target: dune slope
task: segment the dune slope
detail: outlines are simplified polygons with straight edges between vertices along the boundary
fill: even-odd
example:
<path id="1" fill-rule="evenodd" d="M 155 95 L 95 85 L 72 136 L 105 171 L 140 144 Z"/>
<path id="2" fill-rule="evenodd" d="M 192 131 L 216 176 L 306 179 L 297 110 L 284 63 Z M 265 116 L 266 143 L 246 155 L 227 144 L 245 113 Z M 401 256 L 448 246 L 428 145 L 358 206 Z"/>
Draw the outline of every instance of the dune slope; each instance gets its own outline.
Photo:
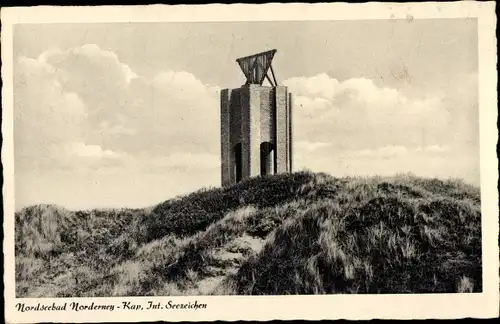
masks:
<path id="1" fill-rule="evenodd" d="M 231 294 L 265 295 L 270 294 L 389 293 L 476 292 L 482 291 L 481 256 L 481 217 L 479 189 L 461 182 L 419 178 L 407 175 L 389 178 L 335 178 L 322 173 L 298 172 L 289 174 L 252 178 L 230 187 L 204 189 L 185 196 L 172 199 L 148 209 L 70 211 L 57 206 L 41 205 L 28 207 L 15 214 L 16 291 L 17 297 L 63 297 L 168 295 Z"/>

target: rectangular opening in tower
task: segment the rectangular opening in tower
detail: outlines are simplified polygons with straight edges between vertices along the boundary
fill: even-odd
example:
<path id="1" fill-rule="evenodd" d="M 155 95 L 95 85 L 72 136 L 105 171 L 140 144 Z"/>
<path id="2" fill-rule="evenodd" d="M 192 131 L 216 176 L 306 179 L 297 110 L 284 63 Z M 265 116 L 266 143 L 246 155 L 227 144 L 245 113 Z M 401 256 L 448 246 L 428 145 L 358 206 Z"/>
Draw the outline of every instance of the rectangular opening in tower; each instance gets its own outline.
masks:
<path id="1" fill-rule="evenodd" d="M 234 155 L 235 165 L 234 163 L 235 171 L 234 169 L 236 182 L 237 182 L 241 181 L 242 177 L 242 147 L 241 143 L 239 143 L 235 145 L 234 150 Z"/>
<path id="2" fill-rule="evenodd" d="M 274 174 L 274 167 L 275 163 L 274 162 L 274 148 L 273 144 L 268 142 L 265 142 L 260 145 L 260 162 L 261 176 L 270 175 Z"/>

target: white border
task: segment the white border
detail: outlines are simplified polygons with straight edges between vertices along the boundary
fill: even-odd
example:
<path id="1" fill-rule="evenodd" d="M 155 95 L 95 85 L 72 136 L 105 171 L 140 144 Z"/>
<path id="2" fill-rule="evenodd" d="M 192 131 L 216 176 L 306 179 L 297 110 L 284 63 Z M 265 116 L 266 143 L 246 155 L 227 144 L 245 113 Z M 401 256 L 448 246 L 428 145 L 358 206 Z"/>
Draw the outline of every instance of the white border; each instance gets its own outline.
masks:
<path id="1" fill-rule="evenodd" d="M 484 317 L 497 317 L 499 313 L 499 300 L 498 199 L 497 181 L 498 177 L 496 149 L 497 136 L 496 49 L 495 27 L 496 21 L 494 2 L 414 3 L 318 4 L 214 5 L 180 6 L 151 5 L 147 6 L 57 7 L 2 8 L 2 97 L 3 115 L 2 132 L 4 139 L 2 150 L 2 160 L 4 171 L 4 250 L 5 318 L 7 323 L 111 321 L 183 321 L 301 319 L 369 319 L 376 318 L 407 319 Z M 410 17 L 414 19 L 471 17 L 478 19 L 480 138 L 480 162 L 482 203 L 483 293 L 474 294 L 352 295 L 306 296 L 228 296 L 97 298 L 69 298 L 15 299 L 14 253 L 14 198 L 12 42 L 13 25 L 20 23 L 85 23 L 98 22 L 247 21 L 392 19 L 405 19 Z M 165 302 L 171 300 L 178 302 L 197 300 L 208 304 L 208 309 L 195 311 L 167 310 L 147 312 L 120 311 L 108 312 L 17 312 L 14 308 L 17 302 L 35 303 L 41 301 L 48 303 L 77 301 L 119 303 L 125 300 L 135 302 L 152 300 Z"/>

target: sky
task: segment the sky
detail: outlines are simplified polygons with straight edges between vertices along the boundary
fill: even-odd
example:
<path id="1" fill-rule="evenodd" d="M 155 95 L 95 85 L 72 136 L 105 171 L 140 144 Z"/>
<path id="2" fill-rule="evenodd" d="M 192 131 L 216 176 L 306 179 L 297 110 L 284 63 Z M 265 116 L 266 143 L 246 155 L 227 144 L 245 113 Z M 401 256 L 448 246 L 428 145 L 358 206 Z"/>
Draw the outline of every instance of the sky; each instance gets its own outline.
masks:
<path id="1" fill-rule="evenodd" d="M 14 30 L 14 129 L 16 209 L 36 203 L 53 203 L 73 209 L 108 207 L 144 207 L 206 187 L 220 186 L 220 89 L 240 87 L 245 79 L 236 62 L 236 58 L 276 48 L 273 66 L 279 84 L 287 86 L 294 95 L 293 120 L 294 169 L 326 172 L 336 176 L 353 176 L 390 175 L 409 172 L 422 177 L 460 178 L 469 183 L 479 185 L 479 147 L 477 24 L 475 19 L 400 20 L 189 23 L 17 24 Z"/>

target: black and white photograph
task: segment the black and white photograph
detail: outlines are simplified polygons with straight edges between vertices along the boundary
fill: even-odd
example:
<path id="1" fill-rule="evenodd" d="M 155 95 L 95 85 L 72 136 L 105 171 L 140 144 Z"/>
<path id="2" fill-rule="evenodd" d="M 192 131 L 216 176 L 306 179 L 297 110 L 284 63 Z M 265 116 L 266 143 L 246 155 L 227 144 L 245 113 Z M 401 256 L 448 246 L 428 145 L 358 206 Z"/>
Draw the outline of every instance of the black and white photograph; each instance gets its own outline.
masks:
<path id="1" fill-rule="evenodd" d="M 233 19 L 86 21 L 11 23 L 8 49 L 2 32 L 2 58 L 10 50 L 9 82 L 2 66 L 3 93 L 10 91 L 10 115 L 4 115 L 2 129 L 5 145 L 11 145 L 11 156 L 2 148 L 2 164 L 12 162 L 11 213 L 5 215 L 4 231 L 12 223 L 9 252 L 12 256 L 11 315 L 41 316 L 43 310 L 88 312 L 95 316 L 115 309 L 146 312 L 171 308 L 196 309 L 210 308 L 212 296 L 247 296 L 249 301 L 260 296 L 401 295 L 479 297 L 487 292 L 487 274 L 494 277 L 498 296 L 498 216 L 496 156 L 496 104 L 480 93 L 483 87 L 495 93 L 496 79 L 482 84 L 480 17 L 420 17 L 411 13 L 396 16 L 387 11 L 377 19 L 343 19 L 338 13 L 334 19 Z M 496 261 L 485 261 L 485 228 L 491 229 L 489 236 Z M 10 123 L 12 130 L 8 135 L 4 123 Z M 151 297 L 130 302 L 125 298 Z"/>

